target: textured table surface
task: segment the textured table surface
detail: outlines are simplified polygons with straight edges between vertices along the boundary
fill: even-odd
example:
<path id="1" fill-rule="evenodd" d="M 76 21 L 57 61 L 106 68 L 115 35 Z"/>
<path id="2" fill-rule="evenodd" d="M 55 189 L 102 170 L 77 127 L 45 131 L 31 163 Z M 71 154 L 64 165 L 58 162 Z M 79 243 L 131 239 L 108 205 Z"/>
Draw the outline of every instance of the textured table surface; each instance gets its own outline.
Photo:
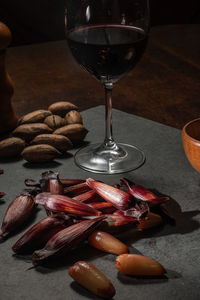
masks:
<path id="1" fill-rule="evenodd" d="M 35 166 L 22 160 L 9 162 L 0 162 L 0 167 L 4 169 L 4 174 L 0 176 L 0 190 L 7 193 L 5 200 L 0 203 L 0 219 L 2 219 L 8 204 L 24 187 L 24 178 L 38 178 L 41 172 L 51 169 L 59 172 L 62 177 L 81 178 L 91 177 L 102 180 L 108 183 L 117 183 L 123 175 L 138 183 L 170 196 L 171 200 L 168 204 L 170 210 L 176 218 L 176 226 L 166 225 L 162 228 L 142 233 L 134 230 L 128 231 L 120 235 L 121 240 L 127 243 L 132 253 L 140 253 L 158 260 L 167 270 L 166 276 L 162 278 L 150 279 L 137 279 L 119 274 L 114 266 L 115 256 L 110 254 L 105 254 L 91 248 L 87 245 L 83 245 L 72 252 L 60 263 L 47 267 L 32 268 L 32 263 L 29 257 L 18 258 L 13 255 L 11 247 L 23 232 L 17 233 L 0 245 L 0 299 L 5 300 L 27 299 L 32 300 L 99 299 L 76 284 L 68 275 L 68 267 L 78 260 L 88 260 L 100 268 L 111 280 L 116 288 L 115 300 L 147 299 L 152 300 L 185 299 L 196 300 L 200 298 L 200 287 L 199 280 L 200 276 L 199 243 L 199 209 L 200 179 L 199 175 L 189 164 L 184 154 L 181 142 L 181 134 L 180 130 L 122 112 L 114 110 L 113 115 L 114 135 L 117 141 L 135 144 L 144 150 L 147 158 L 146 163 L 139 169 L 126 174 L 107 176 L 88 173 L 75 166 L 72 156 L 57 160 L 47 165 Z M 95 141 L 103 140 L 104 132 L 104 108 L 100 106 L 83 112 L 85 126 L 91 130 L 87 137 L 88 141 Z M 37 212 L 34 222 L 41 219 L 45 214 L 42 209 Z"/>

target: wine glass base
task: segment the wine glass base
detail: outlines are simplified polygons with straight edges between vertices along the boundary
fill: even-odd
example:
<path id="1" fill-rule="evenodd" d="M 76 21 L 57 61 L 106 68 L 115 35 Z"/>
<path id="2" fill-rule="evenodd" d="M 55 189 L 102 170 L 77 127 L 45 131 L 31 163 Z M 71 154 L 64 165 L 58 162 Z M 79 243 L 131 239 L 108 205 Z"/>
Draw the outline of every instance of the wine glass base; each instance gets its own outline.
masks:
<path id="1" fill-rule="evenodd" d="M 92 144 L 77 151 L 74 158 L 76 165 L 85 170 L 91 172 L 96 173 L 111 174 L 115 174 L 127 172 L 139 168 L 145 161 L 145 155 L 141 150 L 134 146 L 126 144 L 119 143 L 114 145 L 114 147 L 108 149 L 104 144 L 102 145 L 96 144 Z"/>

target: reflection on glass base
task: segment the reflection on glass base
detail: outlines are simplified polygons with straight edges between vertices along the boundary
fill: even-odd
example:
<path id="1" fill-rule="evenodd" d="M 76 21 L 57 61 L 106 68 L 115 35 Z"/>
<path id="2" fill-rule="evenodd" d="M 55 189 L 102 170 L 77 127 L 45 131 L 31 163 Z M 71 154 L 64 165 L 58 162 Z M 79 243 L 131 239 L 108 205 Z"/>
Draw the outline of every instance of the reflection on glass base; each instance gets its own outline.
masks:
<path id="1" fill-rule="evenodd" d="M 103 143 L 102 145 L 96 144 L 92 144 L 77 151 L 74 158 L 76 164 L 81 168 L 88 171 L 96 173 L 113 174 L 122 173 L 130 171 L 136 169 L 142 165 L 145 161 L 145 156 L 143 152 L 139 149 L 137 147 L 126 144 L 118 143 L 120 144 L 114 144 L 113 147 L 108 148 Z"/>

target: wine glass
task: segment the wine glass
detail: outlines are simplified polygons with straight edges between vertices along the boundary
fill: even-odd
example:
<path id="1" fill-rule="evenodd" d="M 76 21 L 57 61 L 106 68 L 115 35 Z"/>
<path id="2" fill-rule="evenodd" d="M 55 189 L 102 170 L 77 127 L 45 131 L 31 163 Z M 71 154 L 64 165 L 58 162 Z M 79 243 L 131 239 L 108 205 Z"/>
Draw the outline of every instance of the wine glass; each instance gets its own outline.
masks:
<path id="1" fill-rule="evenodd" d="M 136 169 L 144 163 L 145 159 L 144 153 L 136 147 L 131 145 L 120 143 L 116 143 L 113 138 L 112 129 L 112 93 L 113 85 L 122 77 L 134 67 L 141 57 L 145 49 L 148 37 L 149 27 L 149 5 L 148 0 L 66 0 L 65 11 L 65 19 L 66 37 L 68 44 L 73 56 L 78 63 L 98 80 L 103 85 L 105 92 L 105 138 L 103 143 L 99 144 L 91 144 L 80 149 L 75 155 L 75 163 L 80 167 L 88 171 L 97 173 L 112 174 L 126 172 Z"/>

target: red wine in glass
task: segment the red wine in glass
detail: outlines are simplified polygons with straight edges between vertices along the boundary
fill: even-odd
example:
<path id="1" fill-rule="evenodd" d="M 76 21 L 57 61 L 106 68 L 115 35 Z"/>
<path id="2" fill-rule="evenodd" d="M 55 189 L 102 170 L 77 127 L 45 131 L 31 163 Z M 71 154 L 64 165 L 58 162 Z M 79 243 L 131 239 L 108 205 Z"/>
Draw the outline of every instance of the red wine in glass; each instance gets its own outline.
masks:
<path id="1" fill-rule="evenodd" d="M 140 59 L 145 49 L 147 43 L 149 27 L 149 5 L 148 0 L 66 0 L 65 11 L 65 20 L 66 38 L 73 56 L 80 65 L 103 84 L 105 92 L 105 138 L 103 143 L 90 144 L 76 152 L 74 159 L 76 164 L 85 170 L 97 173 L 112 174 L 126 172 L 133 170 L 139 167 L 144 163 L 145 159 L 144 152 L 132 145 L 121 143 L 116 143 L 113 138 L 112 131 L 112 89 L 115 82 L 116 82 L 128 72 L 132 70 L 135 65 Z"/>
<path id="2" fill-rule="evenodd" d="M 147 41 L 147 36 L 143 30 L 139 28 L 129 26 L 102 24 L 104 25 L 92 26 L 83 26 L 69 31 L 67 34 L 68 43 L 72 53 L 78 63 L 89 72 L 102 82 L 115 82 L 131 70 L 141 57 L 145 49 Z"/>

